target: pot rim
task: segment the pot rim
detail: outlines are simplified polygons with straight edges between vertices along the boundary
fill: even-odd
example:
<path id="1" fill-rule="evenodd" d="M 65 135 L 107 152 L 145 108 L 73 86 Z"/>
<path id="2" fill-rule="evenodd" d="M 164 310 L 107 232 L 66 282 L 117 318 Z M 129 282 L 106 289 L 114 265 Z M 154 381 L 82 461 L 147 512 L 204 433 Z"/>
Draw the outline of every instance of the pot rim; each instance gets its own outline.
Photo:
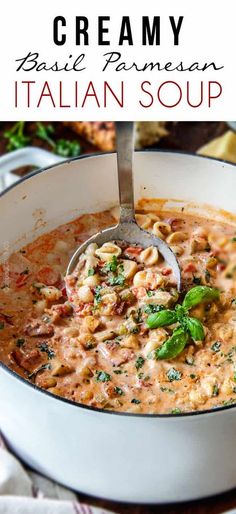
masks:
<path id="1" fill-rule="evenodd" d="M 0 369 L 2 368 L 5 372 L 9 373 L 12 377 L 17 379 L 25 385 L 30 387 L 38 392 L 47 396 L 57 401 L 66 403 L 76 408 L 81 408 L 93 412 L 104 414 L 119 416 L 145 418 L 165 418 L 187 418 L 195 416 L 200 416 L 207 415 L 223 411 L 231 410 L 236 408 L 236 402 L 234 404 L 217 407 L 212 409 L 175 413 L 159 414 L 137 413 L 119 411 L 115 411 L 94 407 L 67 399 L 63 397 L 55 395 L 42 388 L 30 382 L 25 378 L 19 375 L 0 361 Z M 64 160 L 64 161 L 33 171 L 12 184 L 1 192 L 0 193 L 0 198 L 2 197 L 19 184 L 38 174 L 51 169 L 74 161 L 86 159 L 92 159 L 98 157 L 115 154 L 117 152 L 97 152 L 99 153 L 84 154 L 80 156 Z M 139 150 L 134 153 L 160 153 L 188 156 L 204 160 L 210 160 L 229 165 L 236 168 L 236 164 L 226 160 L 200 155 L 193 152 L 188 152 L 176 150 L 160 149 L 148 149 L 144 150 Z"/>

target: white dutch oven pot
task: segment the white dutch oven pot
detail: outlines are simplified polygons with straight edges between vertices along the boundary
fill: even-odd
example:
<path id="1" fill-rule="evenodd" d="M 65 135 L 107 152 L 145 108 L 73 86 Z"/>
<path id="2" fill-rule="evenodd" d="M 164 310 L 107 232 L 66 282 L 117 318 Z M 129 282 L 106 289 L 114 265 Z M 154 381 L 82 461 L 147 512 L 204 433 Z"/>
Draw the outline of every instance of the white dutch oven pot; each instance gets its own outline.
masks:
<path id="1" fill-rule="evenodd" d="M 119 501 L 137 502 L 172 502 L 194 499 L 226 491 L 236 486 L 236 407 L 230 406 L 207 412 L 177 415 L 137 415 L 98 410 L 55 397 L 29 383 L 1 365 L 0 370 L 0 427 L 11 449 L 34 469 L 76 490 L 89 494 Z M 117 203 L 116 157 L 114 153 L 77 159 L 59 164 L 30 176 L 5 191 L 0 198 L 0 238 L 3 250 L 7 247 L 19 248 L 40 234 L 76 217 L 81 213 L 106 209 Z M 135 155 L 135 181 L 136 199 L 143 197 L 176 198 L 185 201 L 205 203 L 236 213 L 236 168 L 229 164 L 196 156 L 169 153 L 141 152 Z"/>

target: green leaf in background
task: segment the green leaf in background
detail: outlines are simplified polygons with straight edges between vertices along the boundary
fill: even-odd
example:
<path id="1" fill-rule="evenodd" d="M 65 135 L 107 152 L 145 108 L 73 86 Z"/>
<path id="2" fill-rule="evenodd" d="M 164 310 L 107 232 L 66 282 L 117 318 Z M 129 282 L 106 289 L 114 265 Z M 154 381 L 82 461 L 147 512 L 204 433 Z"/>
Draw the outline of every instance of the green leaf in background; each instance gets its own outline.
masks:
<path id="1" fill-rule="evenodd" d="M 54 127 L 50 124 L 45 125 L 40 122 L 37 122 L 36 124 L 37 128 L 35 132 L 35 135 L 39 138 L 46 142 L 54 149 L 55 147 L 55 143 L 52 138 L 51 136 L 54 134 Z"/>
<path id="2" fill-rule="evenodd" d="M 205 336 L 204 329 L 202 323 L 198 319 L 191 317 L 186 317 L 184 320 L 184 321 L 192 339 L 195 341 L 200 341 L 204 340 Z"/>
<path id="3" fill-rule="evenodd" d="M 55 153 L 62 156 L 63 157 L 75 157 L 81 154 L 81 146 L 79 142 L 74 140 L 59 139 L 56 143 L 55 146 Z"/>
<path id="4" fill-rule="evenodd" d="M 155 329 L 161 327 L 167 326 L 177 322 L 177 316 L 176 312 L 171 310 L 166 309 L 149 315 L 146 322 L 148 327 L 151 329 Z"/>
<path id="5" fill-rule="evenodd" d="M 25 124 L 25 122 L 21 121 L 15 123 L 9 130 L 5 131 L 3 135 L 5 139 L 8 139 L 7 150 L 10 151 L 18 149 L 25 147 L 30 141 L 30 138 L 24 134 Z"/>
<path id="6" fill-rule="evenodd" d="M 215 288 L 212 288 L 208 286 L 197 286 L 189 290 L 184 299 L 182 306 L 186 309 L 188 310 L 197 305 L 200 303 L 215 300 L 219 298 L 219 290 Z"/>
<path id="7" fill-rule="evenodd" d="M 170 359 L 174 358 L 181 353 L 184 349 L 188 341 L 188 334 L 184 331 L 185 330 L 181 327 L 174 330 L 172 336 L 164 342 L 162 346 L 158 349 L 154 351 L 154 358 L 158 360 L 159 359 Z"/>

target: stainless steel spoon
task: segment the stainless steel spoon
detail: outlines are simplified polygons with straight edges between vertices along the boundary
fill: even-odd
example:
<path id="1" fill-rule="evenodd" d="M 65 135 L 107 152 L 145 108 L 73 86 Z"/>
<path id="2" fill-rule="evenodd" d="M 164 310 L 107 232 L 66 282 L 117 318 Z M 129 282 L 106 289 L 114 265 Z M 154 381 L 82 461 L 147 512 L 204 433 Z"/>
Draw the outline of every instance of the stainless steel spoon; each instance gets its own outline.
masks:
<path id="1" fill-rule="evenodd" d="M 156 247 L 165 260 L 172 269 L 176 280 L 178 290 L 180 291 L 181 285 L 181 275 L 179 265 L 175 255 L 168 245 L 163 240 L 140 228 L 135 221 L 134 199 L 133 186 L 133 173 L 134 135 L 133 122 L 116 122 L 116 129 L 117 158 L 118 170 L 119 195 L 120 201 L 120 221 L 116 226 L 106 229 L 94 235 L 79 246 L 70 261 L 67 270 L 67 275 L 71 275 L 75 269 L 80 256 L 86 249 L 89 244 L 95 243 L 99 246 L 109 241 L 124 241 L 130 244 L 136 244 L 144 248 L 152 246 Z"/>

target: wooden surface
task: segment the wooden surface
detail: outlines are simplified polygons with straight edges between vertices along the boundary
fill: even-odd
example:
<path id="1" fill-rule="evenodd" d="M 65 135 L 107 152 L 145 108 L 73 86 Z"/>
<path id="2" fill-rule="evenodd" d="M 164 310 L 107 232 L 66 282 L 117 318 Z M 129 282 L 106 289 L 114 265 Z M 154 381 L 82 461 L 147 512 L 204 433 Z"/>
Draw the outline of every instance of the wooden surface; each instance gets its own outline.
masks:
<path id="1" fill-rule="evenodd" d="M 236 507 L 236 489 L 226 494 L 219 496 L 206 499 L 200 501 L 171 505 L 140 506 L 100 500 L 83 495 L 79 495 L 80 501 L 105 508 L 120 514 L 219 514 L 225 511 Z M 157 144 L 157 148 L 180 150 L 194 152 L 201 146 L 210 140 L 224 133 L 227 128 L 223 122 L 182 122 L 177 124 L 173 123 L 167 124 L 170 131 L 170 135 Z M 68 129 L 63 128 L 60 123 L 54 123 L 57 137 L 64 137 L 70 139 L 76 139 L 75 135 Z M 6 153 L 6 143 L 3 137 L 3 131 L 13 124 L 8 123 L 1 123 L 0 132 L 0 154 Z M 81 139 L 82 153 L 95 152 L 99 150 Z M 47 145 L 40 140 L 34 139 L 32 145 L 43 147 L 49 149 Z M 29 132 L 33 131 L 35 124 L 29 124 L 28 128 Z"/>

